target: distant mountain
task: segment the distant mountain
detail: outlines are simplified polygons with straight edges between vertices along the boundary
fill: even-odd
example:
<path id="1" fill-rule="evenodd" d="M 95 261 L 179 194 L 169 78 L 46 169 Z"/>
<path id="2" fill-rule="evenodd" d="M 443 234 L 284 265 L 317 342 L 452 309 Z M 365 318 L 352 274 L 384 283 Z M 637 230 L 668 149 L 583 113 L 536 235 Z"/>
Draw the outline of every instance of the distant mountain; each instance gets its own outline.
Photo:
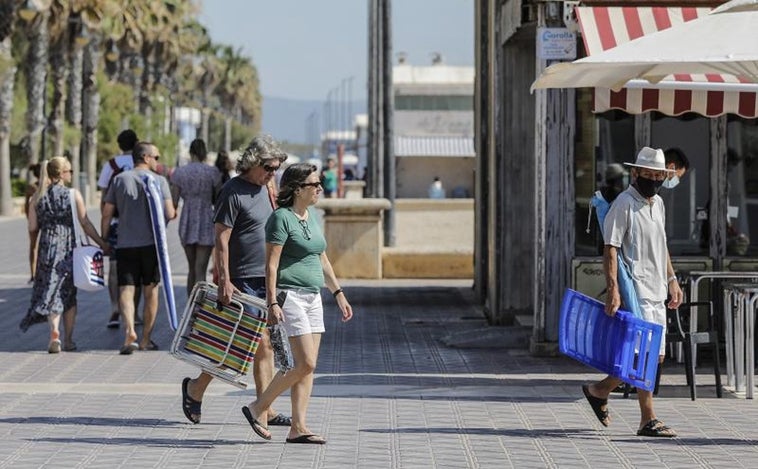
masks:
<path id="1" fill-rule="evenodd" d="M 270 134 L 277 140 L 303 144 L 310 143 L 307 133 L 309 126 L 309 117 L 314 111 L 318 116 L 318 134 L 320 134 L 323 124 L 324 101 L 314 100 L 302 100 L 264 96 L 263 105 L 263 118 L 262 127 L 263 131 Z M 353 101 L 352 108 L 353 115 L 366 112 L 366 101 Z"/>

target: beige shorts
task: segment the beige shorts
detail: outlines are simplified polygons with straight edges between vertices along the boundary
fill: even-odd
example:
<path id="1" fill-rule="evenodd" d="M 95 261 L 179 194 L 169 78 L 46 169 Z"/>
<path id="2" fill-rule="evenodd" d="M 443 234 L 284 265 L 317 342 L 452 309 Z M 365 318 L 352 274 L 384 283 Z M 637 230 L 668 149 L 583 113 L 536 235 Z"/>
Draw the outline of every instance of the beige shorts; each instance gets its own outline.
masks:
<path id="1" fill-rule="evenodd" d="M 666 317 L 666 309 L 665 302 L 663 301 L 640 300 L 640 307 L 643 318 L 646 321 L 663 326 L 663 336 L 661 342 L 659 355 L 665 355 Z"/>

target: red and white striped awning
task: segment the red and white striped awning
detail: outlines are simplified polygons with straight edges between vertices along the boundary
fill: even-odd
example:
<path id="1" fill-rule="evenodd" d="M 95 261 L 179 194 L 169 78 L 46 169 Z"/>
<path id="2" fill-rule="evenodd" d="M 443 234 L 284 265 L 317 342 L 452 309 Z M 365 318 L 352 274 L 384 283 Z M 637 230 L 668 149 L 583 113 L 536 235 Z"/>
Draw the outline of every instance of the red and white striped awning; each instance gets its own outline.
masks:
<path id="1" fill-rule="evenodd" d="M 617 92 L 604 88 L 595 88 L 594 103 L 594 112 L 602 112 L 613 109 L 622 110 L 634 115 L 654 110 L 674 117 L 691 111 L 709 117 L 714 117 L 729 113 L 748 118 L 758 117 L 758 102 L 755 84 L 731 75 L 711 74 L 701 75 L 678 74 L 668 77 L 655 86 L 643 80 L 630 82 L 627 86 Z M 678 7 L 577 7 L 576 14 L 580 24 L 587 55 L 592 55 L 638 38 L 708 14 L 710 8 Z"/>

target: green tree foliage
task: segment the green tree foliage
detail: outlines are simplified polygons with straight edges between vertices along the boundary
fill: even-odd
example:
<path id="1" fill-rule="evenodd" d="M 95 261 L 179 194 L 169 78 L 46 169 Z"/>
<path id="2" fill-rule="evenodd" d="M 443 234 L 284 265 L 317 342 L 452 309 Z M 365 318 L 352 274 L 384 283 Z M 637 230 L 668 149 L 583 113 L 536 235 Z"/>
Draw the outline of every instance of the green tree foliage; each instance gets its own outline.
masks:
<path id="1" fill-rule="evenodd" d="M 49 18 L 51 49 L 55 46 L 56 68 L 63 63 L 73 72 L 81 69 L 72 60 L 72 52 L 60 44 L 73 44 L 84 32 L 100 50 L 96 78 L 99 106 L 97 126 L 97 169 L 119 151 L 116 139 L 122 128 L 133 128 L 141 139 L 150 140 L 161 149 L 163 164 L 170 167 L 179 159 L 179 137 L 170 119 L 172 106 L 198 107 L 211 116 L 208 131 L 208 149 L 240 148 L 259 132 L 261 119 L 261 99 L 257 69 L 249 57 L 227 45 L 214 43 L 196 17 L 199 10 L 199 0 L 133 0 L 127 3 L 117 0 L 46 0 L 36 2 L 38 18 Z M 17 174 L 25 169 L 32 156 L 25 150 L 30 130 L 24 116 L 28 111 L 26 75 L 16 72 L 14 79 L 10 141 L 12 173 Z M 17 9 L 0 10 L 11 12 L 0 21 L 0 29 L 12 36 L 10 62 L 20 68 L 34 38 L 26 33 L 32 22 L 19 20 Z M 63 134 L 64 149 L 78 148 L 85 130 L 57 118 L 57 132 L 48 131 L 45 137 L 47 157 L 53 155 L 52 133 Z M 50 118 L 52 96 L 60 96 L 61 87 L 53 87 L 52 58 L 47 66 L 46 120 Z M 211 71 L 215 78 L 210 91 L 200 85 L 203 77 L 208 78 Z M 202 68 L 202 64 L 213 64 L 213 70 Z"/>

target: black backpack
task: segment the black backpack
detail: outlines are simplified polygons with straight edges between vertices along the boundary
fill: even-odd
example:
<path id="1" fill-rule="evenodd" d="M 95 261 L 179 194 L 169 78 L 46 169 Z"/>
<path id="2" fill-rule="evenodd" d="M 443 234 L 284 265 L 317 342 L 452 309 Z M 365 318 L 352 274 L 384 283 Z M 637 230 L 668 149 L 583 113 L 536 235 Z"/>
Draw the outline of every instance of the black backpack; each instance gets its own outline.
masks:
<path id="1" fill-rule="evenodd" d="M 118 165 L 115 160 L 115 156 L 107 161 L 113 171 L 109 179 L 108 184 L 103 194 L 107 194 L 115 177 L 124 171 L 124 168 L 119 166 Z M 118 210 L 114 209 L 113 217 L 116 218 L 118 217 Z"/>

